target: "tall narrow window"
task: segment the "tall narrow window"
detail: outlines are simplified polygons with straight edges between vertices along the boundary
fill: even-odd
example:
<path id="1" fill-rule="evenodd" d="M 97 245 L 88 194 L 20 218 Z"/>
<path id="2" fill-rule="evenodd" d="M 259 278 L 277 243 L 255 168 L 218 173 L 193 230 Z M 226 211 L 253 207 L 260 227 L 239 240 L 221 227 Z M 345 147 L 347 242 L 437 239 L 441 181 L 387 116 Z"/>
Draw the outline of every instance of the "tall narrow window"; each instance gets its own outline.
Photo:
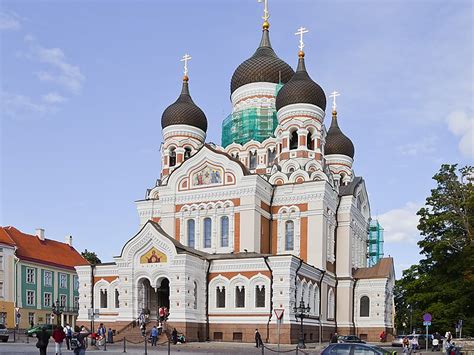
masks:
<path id="1" fill-rule="evenodd" d="M 184 156 L 184 160 L 186 160 L 190 158 L 191 157 L 191 153 L 192 151 L 190 147 L 186 147 L 185 149 Z"/>
<path id="2" fill-rule="evenodd" d="M 226 297 L 225 292 L 225 287 L 223 286 L 218 286 L 216 289 L 216 307 L 219 308 L 225 308 L 225 301 Z"/>
<path id="3" fill-rule="evenodd" d="M 228 247 L 229 243 L 229 219 L 227 216 L 223 216 L 222 218 L 221 216 L 221 247 Z"/>
<path id="4" fill-rule="evenodd" d="M 171 147 L 169 151 L 169 166 L 171 167 L 176 165 L 176 152 L 174 147 Z"/>
<path id="5" fill-rule="evenodd" d="M 298 148 L 298 135 L 297 130 L 295 130 L 291 133 L 290 144 L 290 150 L 293 150 Z"/>
<path id="6" fill-rule="evenodd" d="M 257 165 L 257 152 L 255 151 L 254 153 L 250 152 L 250 161 L 249 168 L 252 170 L 256 169 Z"/>
<path id="7" fill-rule="evenodd" d="M 236 286 L 235 291 L 235 307 L 238 308 L 244 308 L 245 306 L 245 287 L 243 286 Z"/>
<path id="8" fill-rule="evenodd" d="M 369 297 L 365 296 L 362 296 L 360 300 L 360 317 L 369 317 L 370 313 L 370 301 Z"/>
<path id="9" fill-rule="evenodd" d="M 204 248 L 210 248 L 211 246 L 211 235 L 212 223 L 211 218 L 205 218 L 204 221 Z"/>
<path id="10" fill-rule="evenodd" d="M 107 291 L 105 290 L 101 290 L 100 293 L 100 308 L 107 308 Z"/>
<path id="11" fill-rule="evenodd" d="M 314 140 L 312 138 L 312 134 L 309 132 L 307 135 L 307 149 L 310 150 L 314 150 Z"/>
<path id="12" fill-rule="evenodd" d="M 268 161 L 267 164 L 268 166 L 272 165 L 272 164 L 276 157 L 276 149 L 270 150 L 272 149 L 268 149 L 267 154 Z"/>
<path id="13" fill-rule="evenodd" d="M 194 248 L 195 246 L 195 221 L 192 219 L 191 219 L 187 221 L 187 245 L 190 247 Z"/>
<path id="14" fill-rule="evenodd" d="M 120 308 L 119 295 L 119 290 L 117 289 L 115 289 L 115 308 Z"/>
<path id="15" fill-rule="evenodd" d="M 335 301 L 335 297 L 333 289 L 331 287 L 328 292 L 328 304 L 327 302 L 328 307 L 327 314 L 327 318 L 331 320 L 334 319 Z"/>
<path id="16" fill-rule="evenodd" d="M 255 307 L 265 307 L 265 286 L 263 285 L 257 285 L 255 289 Z"/>
<path id="17" fill-rule="evenodd" d="M 196 280 L 194 283 L 194 309 L 197 309 L 198 307 L 198 286 Z"/>
<path id="18" fill-rule="evenodd" d="M 285 250 L 289 251 L 294 249 L 294 222 L 292 221 L 286 221 L 285 226 Z"/>

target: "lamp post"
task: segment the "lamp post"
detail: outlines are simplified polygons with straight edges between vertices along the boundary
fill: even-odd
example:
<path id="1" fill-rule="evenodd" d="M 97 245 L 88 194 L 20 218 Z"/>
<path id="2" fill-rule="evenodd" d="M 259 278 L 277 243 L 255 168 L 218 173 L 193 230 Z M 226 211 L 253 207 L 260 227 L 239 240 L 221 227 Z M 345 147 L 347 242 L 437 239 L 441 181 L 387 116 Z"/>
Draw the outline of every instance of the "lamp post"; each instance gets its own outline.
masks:
<path id="1" fill-rule="evenodd" d="M 301 323 L 300 324 L 300 337 L 298 343 L 298 348 L 302 348 L 302 349 L 306 348 L 304 340 L 304 326 L 303 322 L 304 318 L 308 317 L 310 311 L 310 307 L 305 305 L 302 295 L 299 305 L 300 306 L 295 306 L 293 309 L 295 313 L 295 317 L 300 319 Z"/>
<path id="2" fill-rule="evenodd" d="M 56 303 L 53 303 L 52 308 L 52 312 L 55 316 L 57 320 L 57 324 L 59 327 L 60 323 L 60 317 L 62 314 L 64 309 L 61 306 L 59 300 L 57 300 Z"/>

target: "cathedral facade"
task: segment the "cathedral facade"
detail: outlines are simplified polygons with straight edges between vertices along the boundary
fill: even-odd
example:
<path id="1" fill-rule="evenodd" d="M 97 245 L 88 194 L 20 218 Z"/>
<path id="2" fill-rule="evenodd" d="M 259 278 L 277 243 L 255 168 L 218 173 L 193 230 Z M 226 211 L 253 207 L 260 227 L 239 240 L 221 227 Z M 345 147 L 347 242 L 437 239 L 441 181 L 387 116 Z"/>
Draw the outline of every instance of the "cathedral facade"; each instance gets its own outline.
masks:
<path id="1" fill-rule="evenodd" d="M 192 100 L 186 68 L 180 96 L 164 111 L 162 117 L 161 176 L 142 200 L 136 202 L 140 223 L 139 232 L 127 242 L 111 263 L 76 267 L 79 278 L 79 322 L 88 322 L 89 309 L 99 310 L 97 321 L 119 331 L 126 328 L 144 312 L 152 323 L 157 320 L 159 307 L 169 307 L 169 325 L 184 333 L 189 340 L 253 341 L 255 328 L 259 329 L 264 341 L 277 342 L 275 309 L 284 311 L 281 321 L 281 342 L 297 343 L 300 327 L 295 308 L 302 300 L 309 310 L 305 323 L 304 338 L 308 342 L 328 339 L 331 333 L 354 334 L 369 340 L 377 340 L 382 330 L 390 334 L 393 329 L 393 293 L 394 279 L 393 260 L 386 257 L 373 267 L 367 267 L 367 236 L 371 217 L 369 200 L 364 179 L 355 175 L 352 167 L 355 153 L 353 142 L 340 129 L 334 101 L 330 124 L 325 123 L 326 93 L 310 76 L 305 67 L 305 56 L 301 45 L 296 71 L 277 56 L 270 43 L 269 24 L 264 21 L 261 41 L 255 53 L 235 70 L 231 82 L 232 117 L 229 132 L 239 138 L 220 146 L 206 143 L 207 121 L 205 114 Z M 252 137 L 252 129 L 246 139 L 240 125 L 244 119 L 255 125 L 262 115 L 269 117 L 266 137 Z"/>

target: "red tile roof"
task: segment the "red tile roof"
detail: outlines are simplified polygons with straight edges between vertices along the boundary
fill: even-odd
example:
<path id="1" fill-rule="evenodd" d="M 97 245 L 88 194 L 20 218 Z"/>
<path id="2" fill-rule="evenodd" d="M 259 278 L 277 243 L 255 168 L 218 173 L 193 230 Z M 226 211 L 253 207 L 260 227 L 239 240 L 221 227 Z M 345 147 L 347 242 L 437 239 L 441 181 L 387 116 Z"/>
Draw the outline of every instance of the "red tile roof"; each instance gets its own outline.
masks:
<path id="1" fill-rule="evenodd" d="M 16 255 L 20 260 L 29 261 L 45 264 L 62 268 L 67 268 L 72 269 L 76 266 L 90 264 L 75 250 L 76 249 L 66 243 L 64 243 L 49 239 L 41 240 L 36 236 L 23 233 L 14 227 L 9 226 L 0 228 L 0 242 L 9 237 L 11 245 L 17 246 Z"/>
<path id="2" fill-rule="evenodd" d="M 0 228 L 0 243 L 5 244 L 11 246 L 15 246 L 15 242 L 12 240 L 8 234 L 4 229 L 5 228 Z"/>

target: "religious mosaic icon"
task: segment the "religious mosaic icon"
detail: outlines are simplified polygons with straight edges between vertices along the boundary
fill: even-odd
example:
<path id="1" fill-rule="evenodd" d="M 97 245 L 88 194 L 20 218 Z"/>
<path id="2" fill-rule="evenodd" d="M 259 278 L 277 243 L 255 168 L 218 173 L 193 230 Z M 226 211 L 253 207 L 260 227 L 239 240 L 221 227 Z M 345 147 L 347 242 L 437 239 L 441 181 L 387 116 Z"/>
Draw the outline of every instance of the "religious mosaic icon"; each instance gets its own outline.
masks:
<path id="1" fill-rule="evenodd" d="M 223 174 L 222 169 L 209 166 L 205 166 L 205 167 L 193 174 L 192 179 L 193 186 L 203 186 L 215 184 L 222 184 L 222 178 Z"/>
<path id="2" fill-rule="evenodd" d="M 167 262 L 167 258 L 165 254 L 153 247 L 143 255 L 142 255 L 140 259 L 140 263 L 144 264 L 149 263 L 163 263 Z"/>

